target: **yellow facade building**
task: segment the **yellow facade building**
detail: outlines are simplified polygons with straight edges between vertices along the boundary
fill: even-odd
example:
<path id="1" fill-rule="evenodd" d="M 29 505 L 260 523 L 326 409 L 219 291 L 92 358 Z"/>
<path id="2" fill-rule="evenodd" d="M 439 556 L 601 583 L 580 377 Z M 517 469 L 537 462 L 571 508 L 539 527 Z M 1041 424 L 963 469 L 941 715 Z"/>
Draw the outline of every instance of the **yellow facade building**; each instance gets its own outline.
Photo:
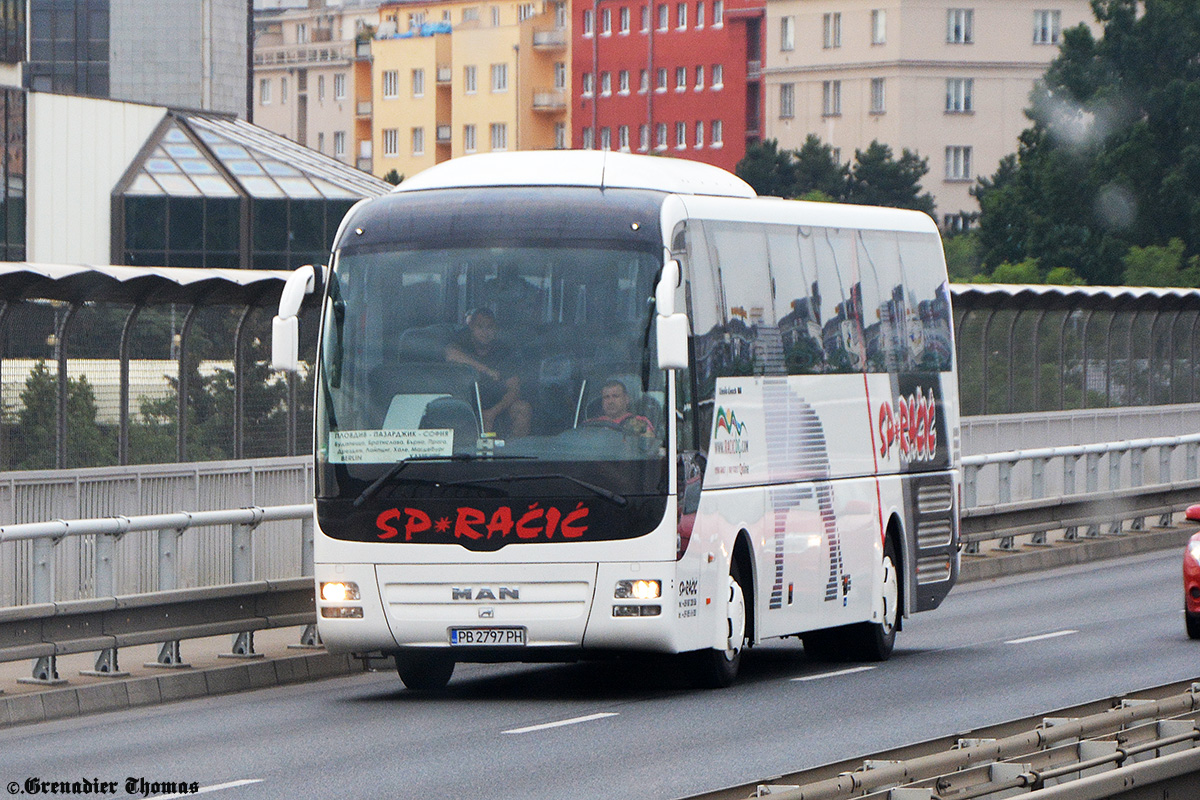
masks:
<path id="1" fill-rule="evenodd" d="M 382 177 L 394 170 L 404 178 L 449 158 L 479 152 L 565 148 L 569 146 L 570 110 L 567 73 L 570 57 L 565 6 L 552 2 L 445 0 L 441 2 L 402 2 L 380 6 L 380 23 L 371 46 L 372 172 Z"/>

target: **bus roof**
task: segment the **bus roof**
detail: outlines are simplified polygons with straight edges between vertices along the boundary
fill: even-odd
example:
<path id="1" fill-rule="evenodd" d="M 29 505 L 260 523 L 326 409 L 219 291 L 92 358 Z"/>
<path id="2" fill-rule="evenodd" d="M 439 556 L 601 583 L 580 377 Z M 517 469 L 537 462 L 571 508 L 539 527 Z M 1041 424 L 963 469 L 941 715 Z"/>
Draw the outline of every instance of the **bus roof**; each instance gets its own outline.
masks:
<path id="1" fill-rule="evenodd" d="M 674 194 L 753 198 L 757 195 L 748 184 L 729 172 L 707 164 L 682 159 L 637 155 L 607 151 L 558 150 L 479 154 L 452 159 L 425 170 L 402 182 L 394 191 L 403 192 L 450 188 L 513 186 L 577 186 L 603 188 L 644 189 Z"/>

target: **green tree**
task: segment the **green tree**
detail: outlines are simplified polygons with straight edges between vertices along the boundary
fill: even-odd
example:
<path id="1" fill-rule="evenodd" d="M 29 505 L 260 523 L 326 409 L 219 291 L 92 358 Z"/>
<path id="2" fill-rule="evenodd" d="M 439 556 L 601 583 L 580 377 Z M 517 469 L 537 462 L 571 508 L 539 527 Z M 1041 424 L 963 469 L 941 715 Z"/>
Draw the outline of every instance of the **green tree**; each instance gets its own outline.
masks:
<path id="1" fill-rule="evenodd" d="M 969 282 L 982 272 L 981 248 L 977 231 L 969 231 L 953 235 L 949 235 L 943 238 L 943 246 L 950 280 L 956 282 Z"/>
<path id="2" fill-rule="evenodd" d="M 393 168 L 383 176 L 383 180 L 393 185 L 399 185 L 404 180 L 404 176 L 400 175 L 397 170 Z"/>
<path id="3" fill-rule="evenodd" d="M 1200 257 L 1194 256 L 1184 259 L 1184 242 L 1178 238 L 1172 238 L 1165 246 L 1149 245 L 1145 247 L 1131 247 L 1123 259 L 1125 267 L 1124 285 L 1151 287 L 1200 287 Z"/>
<path id="4" fill-rule="evenodd" d="M 777 141 L 772 139 L 748 144 L 745 156 L 736 164 L 735 173 L 750 185 L 759 195 L 791 198 L 797 194 L 797 168 L 794 152 L 779 149 Z"/>
<path id="5" fill-rule="evenodd" d="M 48 469 L 56 467 L 58 378 L 40 358 L 34 365 L 20 394 L 22 407 L 19 413 L 17 431 L 13 445 L 13 462 L 16 469 Z M 67 380 L 66 424 L 67 434 L 65 467 L 101 466 L 115 463 L 115 439 L 111 431 L 106 431 L 97 423 L 97 409 L 94 392 L 85 376 Z"/>
<path id="6" fill-rule="evenodd" d="M 845 195 L 847 188 L 848 167 L 835 160 L 832 146 L 825 144 L 814 134 L 809 134 L 800 149 L 795 153 L 794 184 L 792 196 L 799 196 L 808 199 L 819 193 L 830 200 L 839 200 Z"/>
<path id="7" fill-rule="evenodd" d="M 1064 32 L 1060 52 L 1032 94 L 1028 115 L 1033 125 L 1022 133 L 1014 162 L 1003 163 L 996 175 L 976 188 L 982 212 L 981 229 L 985 264 L 1015 263 L 1031 257 L 1050 267 L 1071 267 L 1090 284 L 1118 283 L 1127 273 L 1126 255 L 1131 247 L 1168 246 L 1173 238 L 1183 242 L 1182 263 L 1200 253 L 1200 58 L 1200 4 L 1190 0 L 1092 0 L 1092 9 L 1103 30 L 1098 40 L 1084 24 Z M 1158 258 L 1162 253 L 1135 255 L 1135 262 Z"/>
<path id="8" fill-rule="evenodd" d="M 890 147 L 876 140 L 871 143 L 866 150 L 855 150 L 855 159 L 850 168 L 844 198 L 846 202 L 869 205 L 898 207 L 922 211 L 932 216 L 935 206 L 932 195 L 922 191 L 920 180 L 928 171 L 928 162 L 907 149 L 903 149 L 900 159 L 896 160 Z"/>

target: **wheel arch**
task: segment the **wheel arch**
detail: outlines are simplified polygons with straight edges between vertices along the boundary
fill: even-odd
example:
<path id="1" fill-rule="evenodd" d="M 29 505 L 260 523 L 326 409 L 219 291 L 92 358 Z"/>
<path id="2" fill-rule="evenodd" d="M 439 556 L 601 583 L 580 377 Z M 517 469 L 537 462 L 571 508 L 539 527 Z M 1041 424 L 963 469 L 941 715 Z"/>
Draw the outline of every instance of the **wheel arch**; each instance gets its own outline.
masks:
<path id="1" fill-rule="evenodd" d="M 747 640 L 752 644 L 757 642 L 756 633 L 756 624 L 757 608 L 755 587 L 757 583 L 753 553 L 750 543 L 750 537 L 747 530 L 741 529 L 735 538 L 731 559 L 731 570 L 736 566 L 742 585 L 743 594 L 746 600 L 746 630 Z"/>
<path id="2" fill-rule="evenodd" d="M 904 533 L 903 523 L 899 515 L 893 512 L 889 518 L 885 529 L 884 542 L 891 541 L 898 562 L 894 565 L 898 573 L 897 580 L 899 595 L 898 605 L 901 613 L 897 614 L 896 631 L 903 630 L 903 620 L 909 614 L 908 603 L 909 594 L 907 585 L 911 555 L 908 541 Z"/>

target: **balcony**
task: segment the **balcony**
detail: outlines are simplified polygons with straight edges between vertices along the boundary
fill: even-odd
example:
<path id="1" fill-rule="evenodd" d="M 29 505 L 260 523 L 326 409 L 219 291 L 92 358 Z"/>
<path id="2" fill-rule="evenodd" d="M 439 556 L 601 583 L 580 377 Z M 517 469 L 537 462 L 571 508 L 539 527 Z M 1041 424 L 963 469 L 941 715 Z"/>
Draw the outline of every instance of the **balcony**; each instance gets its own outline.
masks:
<path id="1" fill-rule="evenodd" d="M 348 64 L 352 57 L 352 47 L 350 42 L 340 43 L 311 43 L 281 46 L 256 48 L 254 54 L 254 63 L 256 67 L 284 66 L 308 66 L 326 64 Z"/>
<path id="2" fill-rule="evenodd" d="M 566 48 L 568 41 L 566 29 L 558 28 L 533 32 L 533 45 L 535 49 L 542 50 L 553 50 Z"/>
<path id="3" fill-rule="evenodd" d="M 371 55 L 371 40 L 363 40 L 355 42 L 355 57 L 359 59 L 368 59 Z"/>
<path id="4" fill-rule="evenodd" d="M 762 78 L 762 64 L 761 60 L 749 60 L 747 63 L 747 78 L 751 80 Z"/>
<path id="5" fill-rule="evenodd" d="M 373 169 L 373 159 L 370 157 L 359 157 L 356 161 L 356 165 L 357 169 L 364 172 L 371 173 Z"/>
<path id="6" fill-rule="evenodd" d="M 372 101 L 359 101 L 356 105 L 356 117 L 371 117 L 373 110 Z"/>
<path id="7" fill-rule="evenodd" d="M 453 76 L 453 67 L 446 65 L 438 65 L 436 72 L 436 81 L 438 85 L 448 85 L 452 82 Z"/>
<path id="8" fill-rule="evenodd" d="M 533 101 L 533 107 L 534 111 L 543 112 L 556 112 L 565 110 L 566 106 L 566 98 L 564 90 L 538 90 L 534 92 Z"/>
<path id="9" fill-rule="evenodd" d="M 436 143 L 440 145 L 445 144 L 450 144 L 451 140 L 451 125 L 447 124 L 439 124 L 436 128 Z"/>

